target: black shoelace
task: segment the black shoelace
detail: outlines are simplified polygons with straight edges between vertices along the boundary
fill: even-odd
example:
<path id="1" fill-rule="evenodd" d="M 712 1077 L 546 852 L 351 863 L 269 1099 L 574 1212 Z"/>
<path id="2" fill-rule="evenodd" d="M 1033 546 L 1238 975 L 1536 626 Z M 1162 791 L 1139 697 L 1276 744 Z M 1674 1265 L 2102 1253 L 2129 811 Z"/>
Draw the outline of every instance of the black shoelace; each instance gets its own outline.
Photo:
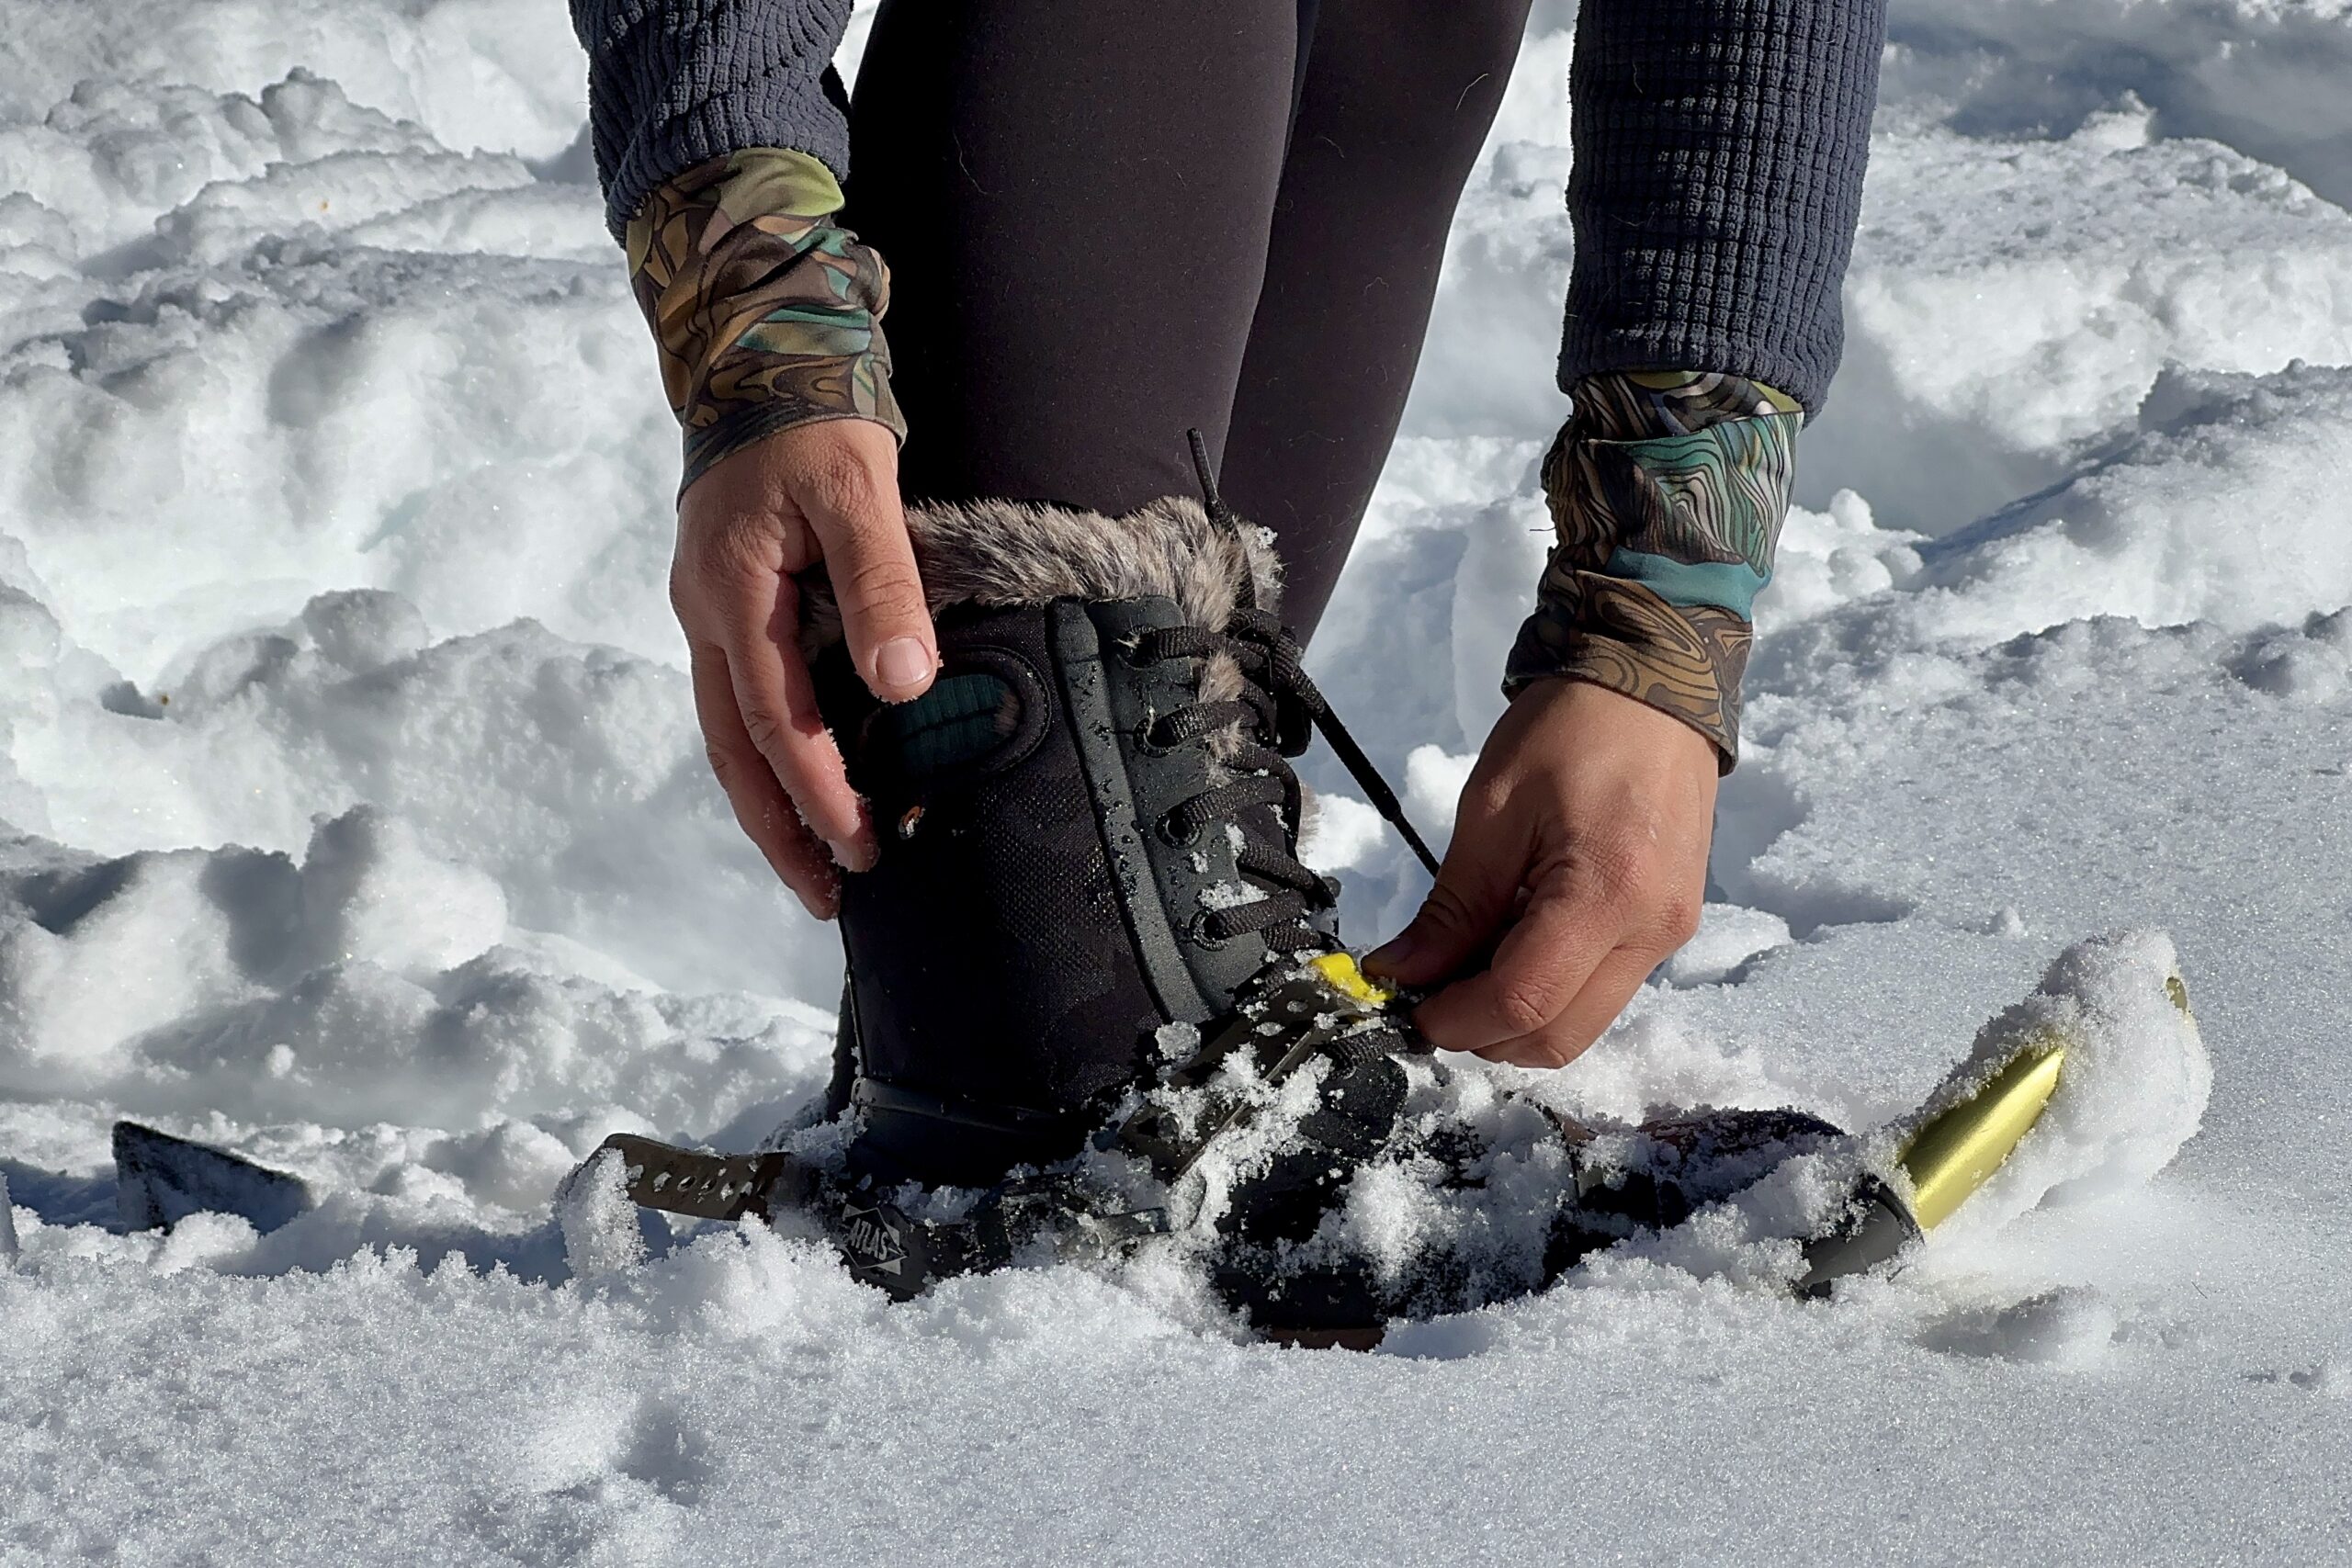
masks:
<path id="1" fill-rule="evenodd" d="M 1302 788 L 1288 759 L 1301 754 L 1320 731 L 1376 808 L 1434 876 L 1439 863 L 1408 818 L 1401 802 L 1302 668 L 1302 650 L 1275 615 L 1256 607 L 1246 581 L 1242 600 L 1220 633 L 1197 625 L 1159 628 L 1139 635 L 1126 655 L 1137 664 L 1227 656 L 1240 669 L 1243 688 L 1235 699 L 1189 703 L 1157 716 L 1141 738 L 1146 746 L 1165 750 L 1232 727 L 1238 739 L 1220 758 L 1227 776 L 1169 809 L 1155 827 L 1171 843 L 1187 846 L 1213 826 L 1246 824 L 1250 807 L 1279 807 L 1285 841 L 1272 844 L 1243 828 L 1236 868 L 1262 892 L 1261 897 L 1202 912 L 1194 934 L 1213 943 L 1256 931 L 1272 952 L 1293 953 L 1328 945 L 1309 919 L 1337 903 L 1338 886 L 1301 863 L 1292 852 L 1303 823 Z M 1216 495 L 1201 437 L 1191 434 L 1210 517 L 1228 530 L 1241 527 Z"/>

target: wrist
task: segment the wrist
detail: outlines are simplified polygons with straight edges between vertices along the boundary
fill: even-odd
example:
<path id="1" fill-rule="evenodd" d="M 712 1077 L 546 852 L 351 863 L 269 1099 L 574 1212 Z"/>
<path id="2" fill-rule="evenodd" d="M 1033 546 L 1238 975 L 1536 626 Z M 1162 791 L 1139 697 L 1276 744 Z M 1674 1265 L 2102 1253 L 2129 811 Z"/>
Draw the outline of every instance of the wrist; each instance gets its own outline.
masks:
<path id="1" fill-rule="evenodd" d="M 817 160 L 787 150 L 762 148 L 707 161 L 656 188 L 627 229 L 627 245 L 634 292 L 657 340 L 665 392 L 684 431 L 684 490 L 726 457 L 779 431 L 819 421 L 858 417 L 881 424 L 903 440 L 906 425 L 889 389 L 889 356 L 879 322 L 888 306 L 888 276 L 880 255 L 831 220 L 842 202 L 838 185 Z"/>
<path id="2" fill-rule="evenodd" d="M 1742 679 L 1752 633 L 1747 622 L 1717 610 L 1668 606 L 1640 587 L 1592 573 L 1577 573 L 1573 583 L 1560 584 L 1547 570 L 1542 602 L 1523 624 L 1507 663 L 1503 691 L 1514 699 L 1539 682 L 1556 680 L 1598 688 L 1632 700 L 1690 728 L 1709 743 L 1721 773 L 1729 773 L 1737 761 Z"/>
<path id="3" fill-rule="evenodd" d="M 1792 399 L 1736 377 L 1677 373 L 1614 373 L 1590 378 L 1577 389 L 1576 410 L 1544 462 L 1544 482 L 1558 540 L 1538 587 L 1537 604 L 1510 652 L 1503 687 L 1510 694 L 1549 675 L 1588 682 L 1640 701 L 1697 730 L 1715 746 L 1724 773 L 1736 761 L 1742 680 L 1751 642 L 1753 598 L 1768 581 L 1792 478 L 1793 438 L 1804 417 Z"/>

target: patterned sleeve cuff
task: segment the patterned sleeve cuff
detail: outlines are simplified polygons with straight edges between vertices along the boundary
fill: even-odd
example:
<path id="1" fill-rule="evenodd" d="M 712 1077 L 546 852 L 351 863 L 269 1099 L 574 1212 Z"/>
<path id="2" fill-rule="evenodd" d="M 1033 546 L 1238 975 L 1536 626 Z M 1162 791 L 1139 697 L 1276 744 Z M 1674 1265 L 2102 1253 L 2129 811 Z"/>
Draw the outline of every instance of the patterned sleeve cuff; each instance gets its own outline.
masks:
<path id="1" fill-rule="evenodd" d="M 841 190 L 825 166 L 805 153 L 759 147 L 706 162 L 656 188 L 628 226 L 626 240 L 634 291 L 658 342 L 665 393 L 684 431 L 684 490 L 724 457 L 776 431 L 824 419 L 864 418 L 886 424 L 903 441 L 906 427 L 889 387 L 889 357 L 879 322 L 888 304 L 888 276 L 879 254 L 830 220 L 842 205 Z"/>
<path id="2" fill-rule="evenodd" d="M 1726 773 L 1737 758 L 1741 683 L 1752 638 L 1752 601 L 1769 581 L 1792 478 L 1794 436 L 1804 417 L 1792 400 L 1759 383 L 1728 376 L 1679 372 L 1596 375 L 1577 386 L 1574 412 L 1544 461 L 1543 478 L 1558 539 L 1539 586 L 1537 608 L 1523 626 L 1508 660 L 1504 689 L 1512 694 L 1539 678 L 1584 680 L 1637 699 L 1692 727 L 1716 745 Z"/>

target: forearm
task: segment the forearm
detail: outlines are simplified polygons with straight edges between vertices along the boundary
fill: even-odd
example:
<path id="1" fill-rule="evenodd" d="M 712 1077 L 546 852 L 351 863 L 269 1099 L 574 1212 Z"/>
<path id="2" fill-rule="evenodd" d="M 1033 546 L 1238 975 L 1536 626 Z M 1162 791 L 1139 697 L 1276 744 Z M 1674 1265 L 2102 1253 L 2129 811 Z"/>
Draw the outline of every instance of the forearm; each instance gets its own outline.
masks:
<path id="1" fill-rule="evenodd" d="M 1576 240 L 1560 370 L 1563 390 L 1593 374 L 1615 370 L 1690 368 L 1768 382 L 1817 414 L 1842 350 L 1839 292 L 1857 220 L 1885 25 L 1885 0 L 1586 0 L 1579 15 L 1570 90 L 1575 161 L 1567 195 Z"/>
<path id="2" fill-rule="evenodd" d="M 839 180 L 848 174 L 846 107 L 831 63 L 851 15 L 852 0 L 570 0 L 574 29 L 588 54 L 592 143 L 612 231 L 618 238 L 655 187 L 709 160 L 753 148 L 784 148 L 812 155 Z"/>
<path id="3" fill-rule="evenodd" d="M 1584 0 L 1570 85 L 1575 161 L 1567 197 L 1577 242 L 1559 372 L 1577 407 L 1544 465 L 1544 484 L 1559 538 L 1506 671 L 1507 691 L 1552 676 L 1600 684 L 1672 716 L 1713 740 L 1726 770 L 1736 759 L 1753 600 L 1769 581 L 1792 482 L 1795 432 L 1823 403 L 1842 349 L 1840 291 L 1857 222 L 1884 25 L 1884 0 Z"/>

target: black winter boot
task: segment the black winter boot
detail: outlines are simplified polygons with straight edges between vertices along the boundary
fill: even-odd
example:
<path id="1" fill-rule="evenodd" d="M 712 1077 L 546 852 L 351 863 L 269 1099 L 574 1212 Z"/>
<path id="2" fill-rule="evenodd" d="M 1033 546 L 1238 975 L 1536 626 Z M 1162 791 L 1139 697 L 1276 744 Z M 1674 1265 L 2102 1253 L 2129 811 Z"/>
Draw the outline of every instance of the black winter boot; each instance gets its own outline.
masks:
<path id="1" fill-rule="evenodd" d="M 904 1297 L 949 1274 L 1003 1266 L 1020 1256 L 1102 1254 L 1161 1231 L 1193 1255 L 1227 1303 L 1262 1334 L 1306 1343 L 1368 1343 L 1389 1320 L 1460 1310 L 1539 1288 L 1586 1254 L 1681 1217 L 1836 1132 L 1794 1112 L 1732 1112 L 1604 1134 L 1563 1120 L 1417 1044 L 1396 1000 L 1363 979 L 1334 931 L 1335 886 L 1297 861 L 1302 796 L 1290 763 L 1318 728 L 1426 863 L 1431 859 L 1385 784 L 1324 706 L 1273 614 L 1278 568 L 1264 536 L 1211 508 L 1172 498 L 1117 518 L 1055 507 L 989 502 L 914 508 L 908 517 L 938 629 L 943 671 L 924 698 L 894 707 L 875 701 L 849 665 L 823 582 L 804 585 L 808 640 L 822 709 L 876 817 L 882 854 L 873 871 L 845 878 L 841 921 L 849 963 L 837 1086 L 848 1169 L 825 1177 L 785 1153 L 732 1161 L 637 1148 L 650 1194 L 678 1171 L 671 1206 L 723 1216 L 783 1202 L 815 1213 L 861 1278 Z M 907 1182 L 986 1190 L 942 1209 L 892 1196 Z"/>
<path id="2" fill-rule="evenodd" d="M 1279 570 L 1264 536 L 1186 500 L 1170 499 L 1119 518 L 1053 507 L 986 502 L 913 508 L 909 520 L 936 619 L 944 668 L 930 694 L 902 706 L 878 705 L 854 675 L 818 585 L 808 618 L 822 709 L 875 815 L 882 852 L 873 871 L 845 878 L 841 920 L 850 969 L 842 1026 L 846 1087 L 860 1124 L 852 1161 L 867 1175 L 933 1184 L 986 1185 L 1014 1167 L 1065 1159 L 1106 1124 L 1123 1096 L 1159 1076 L 1177 1040 L 1211 1036 L 1272 976 L 1340 946 L 1331 914 L 1337 888 L 1296 860 L 1301 799 L 1290 765 L 1326 713 L 1273 614 Z M 1402 814 L 1375 775 L 1366 786 L 1395 818 Z"/>

